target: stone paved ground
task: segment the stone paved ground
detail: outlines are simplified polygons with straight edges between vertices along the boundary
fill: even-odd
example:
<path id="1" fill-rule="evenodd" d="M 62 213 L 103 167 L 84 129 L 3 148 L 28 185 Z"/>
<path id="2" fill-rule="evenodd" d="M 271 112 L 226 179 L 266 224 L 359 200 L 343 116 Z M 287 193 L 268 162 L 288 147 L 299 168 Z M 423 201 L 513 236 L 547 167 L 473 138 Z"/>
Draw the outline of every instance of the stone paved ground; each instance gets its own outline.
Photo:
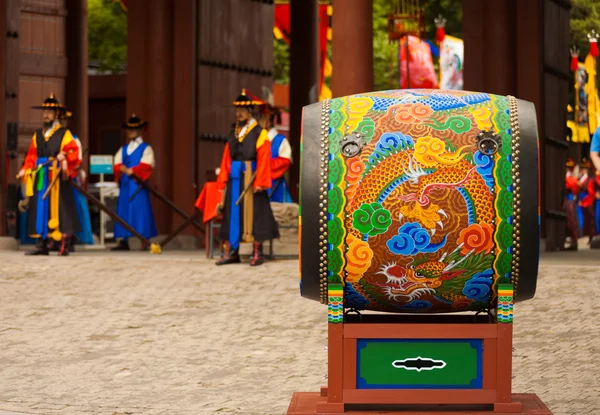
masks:
<path id="1" fill-rule="evenodd" d="M 25 258 L 21 252 L 0 252 L 0 411 L 34 414 L 97 415 L 283 414 L 293 391 L 315 391 L 325 383 L 326 359 L 326 307 L 298 297 L 297 261 L 277 261 L 253 270 L 246 265 L 217 268 L 198 253 L 169 252 L 159 257 L 141 253 L 114 254 L 83 252 L 68 258 Z M 557 415 L 600 414 L 600 252 L 578 253 L 560 253 L 543 259 L 536 299 L 516 306 L 514 369 L 514 391 L 537 393 Z"/>

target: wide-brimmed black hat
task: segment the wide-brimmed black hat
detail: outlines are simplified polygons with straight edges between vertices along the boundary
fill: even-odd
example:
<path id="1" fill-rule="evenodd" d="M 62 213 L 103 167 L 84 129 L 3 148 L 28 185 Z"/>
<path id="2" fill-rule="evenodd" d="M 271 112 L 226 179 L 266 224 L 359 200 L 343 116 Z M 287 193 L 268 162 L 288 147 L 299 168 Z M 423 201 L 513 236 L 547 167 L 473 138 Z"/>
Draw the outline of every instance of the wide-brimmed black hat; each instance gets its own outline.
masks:
<path id="1" fill-rule="evenodd" d="M 63 107 L 62 106 L 56 98 L 54 94 L 55 93 L 51 93 L 49 97 L 45 99 L 42 105 L 40 106 L 33 106 L 32 109 L 37 109 L 41 110 L 48 109 L 59 110 Z"/>
<path id="2" fill-rule="evenodd" d="M 63 105 L 60 105 L 59 109 L 59 116 L 58 114 L 59 119 L 64 120 L 66 120 L 72 118 L 72 113 L 67 106 Z"/>
<path id="3" fill-rule="evenodd" d="M 265 102 L 261 105 L 260 109 L 260 113 L 264 115 L 267 115 L 274 123 L 281 124 L 281 112 L 280 108 L 274 106 L 266 102 Z"/>
<path id="4" fill-rule="evenodd" d="M 256 105 L 261 105 L 265 102 L 252 95 L 247 92 L 246 89 L 242 89 L 241 93 L 233 103 L 234 106 L 239 107 L 245 107 L 250 108 Z"/>
<path id="5" fill-rule="evenodd" d="M 125 129 L 142 129 L 148 124 L 147 122 L 143 120 L 134 113 L 132 115 L 126 123 L 122 124 L 122 128 Z"/>

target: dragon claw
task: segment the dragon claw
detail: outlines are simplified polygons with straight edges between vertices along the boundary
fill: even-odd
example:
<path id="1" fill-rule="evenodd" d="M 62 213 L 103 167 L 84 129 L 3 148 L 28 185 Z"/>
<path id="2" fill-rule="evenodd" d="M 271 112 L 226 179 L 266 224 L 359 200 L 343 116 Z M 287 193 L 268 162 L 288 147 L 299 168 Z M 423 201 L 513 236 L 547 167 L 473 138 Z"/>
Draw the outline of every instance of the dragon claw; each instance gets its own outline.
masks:
<path id="1" fill-rule="evenodd" d="M 443 223 L 440 221 L 436 222 L 437 226 L 438 224 L 443 231 L 444 228 Z"/>
<path id="2" fill-rule="evenodd" d="M 448 216 L 444 210 L 440 208 L 437 212 L 438 214 L 442 215 L 446 218 L 448 218 Z"/>

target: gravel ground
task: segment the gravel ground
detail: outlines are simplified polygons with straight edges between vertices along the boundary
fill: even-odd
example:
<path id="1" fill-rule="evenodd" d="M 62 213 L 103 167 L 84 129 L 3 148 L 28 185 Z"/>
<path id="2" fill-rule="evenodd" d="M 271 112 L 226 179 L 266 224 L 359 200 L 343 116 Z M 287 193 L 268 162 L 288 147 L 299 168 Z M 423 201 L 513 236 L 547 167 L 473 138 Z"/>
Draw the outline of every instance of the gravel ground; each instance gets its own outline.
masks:
<path id="1" fill-rule="evenodd" d="M 158 415 L 237 414 L 285 414 L 293 391 L 316 391 L 326 383 L 326 307 L 298 296 L 298 261 L 274 261 L 254 269 L 245 264 L 217 268 L 199 252 L 168 252 L 158 257 L 138 252 L 121 254 L 83 251 L 67 258 L 50 257 L 42 258 L 24 257 L 22 252 L 0 252 L 0 411 L 34 414 Z M 600 308 L 600 252 L 584 251 L 543 256 L 536 299 L 515 306 L 514 392 L 537 393 L 556 415 L 600 414 L 600 326 L 596 321 Z"/>

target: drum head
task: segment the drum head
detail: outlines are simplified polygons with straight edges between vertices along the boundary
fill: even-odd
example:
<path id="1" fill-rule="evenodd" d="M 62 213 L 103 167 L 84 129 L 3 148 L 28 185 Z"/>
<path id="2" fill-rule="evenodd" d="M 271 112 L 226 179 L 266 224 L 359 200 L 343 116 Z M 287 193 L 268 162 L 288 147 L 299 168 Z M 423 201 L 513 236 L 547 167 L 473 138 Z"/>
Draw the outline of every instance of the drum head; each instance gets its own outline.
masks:
<path id="1" fill-rule="evenodd" d="M 401 90 L 377 92 L 333 99 L 305 107 L 303 114 L 301 170 L 301 239 L 300 243 L 301 291 L 303 296 L 324 303 L 343 294 L 344 307 L 402 313 L 420 312 L 429 313 L 485 310 L 496 307 L 499 284 L 514 284 L 515 302 L 533 298 L 536 288 L 539 253 L 539 173 L 537 127 L 534 104 L 514 98 L 466 91 Z"/>

